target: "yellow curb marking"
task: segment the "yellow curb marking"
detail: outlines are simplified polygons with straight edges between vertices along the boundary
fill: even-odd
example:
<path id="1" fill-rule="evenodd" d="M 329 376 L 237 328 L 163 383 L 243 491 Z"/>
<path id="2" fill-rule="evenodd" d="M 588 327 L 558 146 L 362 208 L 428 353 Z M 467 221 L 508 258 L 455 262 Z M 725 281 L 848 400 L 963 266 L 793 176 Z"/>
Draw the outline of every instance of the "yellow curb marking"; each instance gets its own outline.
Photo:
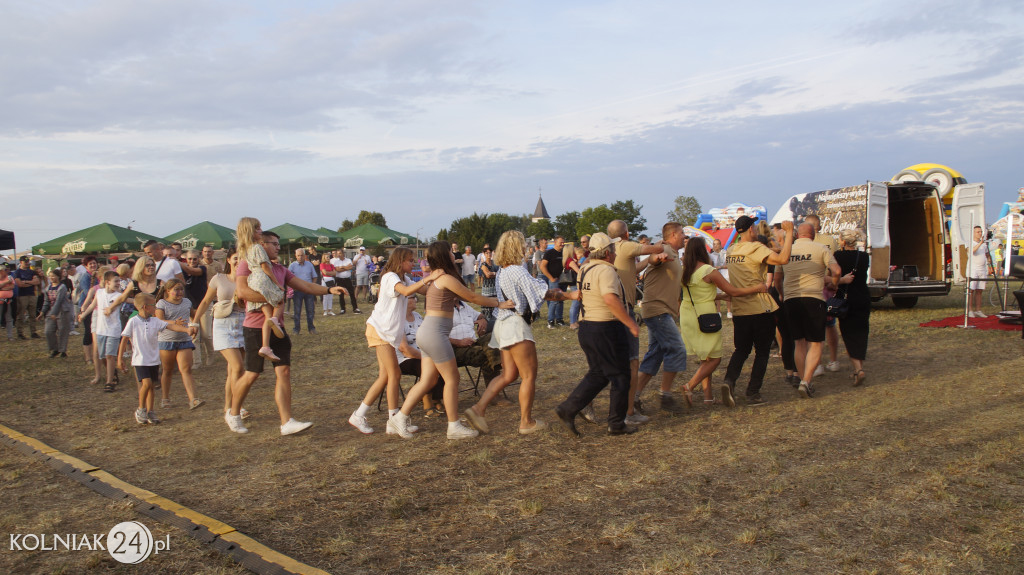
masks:
<path id="1" fill-rule="evenodd" d="M 206 528 L 223 539 L 234 543 L 243 550 L 257 555 L 269 562 L 274 563 L 290 571 L 303 575 L 331 575 L 324 571 L 305 564 L 280 553 L 239 532 L 232 527 L 220 521 L 192 510 L 147 490 L 132 485 L 91 464 L 59 451 L 40 441 L 0 424 L 0 433 L 32 447 L 42 453 L 49 455 L 74 467 L 109 485 L 134 496 L 139 499 L 160 507 Z"/>

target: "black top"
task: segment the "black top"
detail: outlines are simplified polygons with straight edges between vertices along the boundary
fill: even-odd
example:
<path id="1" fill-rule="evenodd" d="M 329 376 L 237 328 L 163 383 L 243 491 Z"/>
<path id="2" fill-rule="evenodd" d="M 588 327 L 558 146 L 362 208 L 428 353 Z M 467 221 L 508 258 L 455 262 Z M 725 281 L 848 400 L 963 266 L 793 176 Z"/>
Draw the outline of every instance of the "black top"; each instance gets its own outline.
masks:
<path id="1" fill-rule="evenodd" d="M 840 277 L 854 271 L 854 279 L 852 283 L 839 286 L 839 295 L 846 291 L 850 305 L 865 305 L 870 306 L 870 296 L 867 286 L 867 279 L 869 268 L 869 258 L 867 253 L 857 250 L 847 250 L 839 249 L 833 255 L 841 270 Z"/>
<path id="2" fill-rule="evenodd" d="M 557 280 L 561 274 L 563 269 L 562 256 L 562 251 L 551 248 L 546 250 L 542 257 L 542 260 L 547 262 L 546 266 L 548 274 Z M 547 280 L 546 276 L 544 279 Z"/>
<path id="3" fill-rule="evenodd" d="M 185 286 L 186 296 L 191 302 L 195 310 L 206 295 L 208 283 L 206 266 L 200 265 L 199 267 L 202 271 L 202 275 L 194 276 L 189 274 L 185 274 Z"/>

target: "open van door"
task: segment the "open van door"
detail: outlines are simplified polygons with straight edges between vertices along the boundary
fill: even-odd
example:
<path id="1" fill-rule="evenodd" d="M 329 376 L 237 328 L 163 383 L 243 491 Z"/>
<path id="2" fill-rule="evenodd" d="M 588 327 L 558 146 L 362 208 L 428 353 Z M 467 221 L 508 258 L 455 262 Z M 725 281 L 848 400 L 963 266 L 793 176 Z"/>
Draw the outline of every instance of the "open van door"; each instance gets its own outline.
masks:
<path id="1" fill-rule="evenodd" d="M 951 254 L 953 263 L 953 279 L 955 284 L 963 284 L 966 280 L 968 271 L 969 252 L 973 236 L 972 226 L 980 226 L 987 230 L 984 209 L 984 183 L 975 184 L 961 184 L 954 189 L 951 208 L 950 223 Z"/>
<path id="2" fill-rule="evenodd" d="M 884 248 L 889 246 L 888 221 L 888 207 L 889 201 L 887 184 L 876 182 L 868 182 L 867 237 L 867 243 L 869 248 Z"/>
<path id="3" fill-rule="evenodd" d="M 872 296 L 878 298 L 884 295 L 889 276 L 890 255 L 889 242 L 889 194 L 887 184 L 868 181 L 867 186 L 866 229 L 867 238 L 866 249 L 870 257 L 870 268 L 868 276 L 869 290 L 873 285 L 882 286 L 873 291 Z"/>

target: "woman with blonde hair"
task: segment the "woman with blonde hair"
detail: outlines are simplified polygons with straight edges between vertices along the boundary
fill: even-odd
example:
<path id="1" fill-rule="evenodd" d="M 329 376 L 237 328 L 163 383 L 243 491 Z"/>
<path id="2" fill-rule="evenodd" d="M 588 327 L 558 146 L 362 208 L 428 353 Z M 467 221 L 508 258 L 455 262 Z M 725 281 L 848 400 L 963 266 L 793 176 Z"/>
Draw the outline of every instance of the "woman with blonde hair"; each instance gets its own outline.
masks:
<path id="1" fill-rule="evenodd" d="M 509 308 L 514 307 L 511 301 L 499 302 L 495 297 L 485 297 L 467 288 L 460 271 L 456 269 L 451 244 L 445 241 L 437 241 L 428 246 L 428 259 L 431 269 L 440 273 L 426 292 L 425 318 L 417 333 L 417 341 L 422 353 L 422 378 L 410 390 L 400 411 L 390 418 L 387 424 L 387 431 L 407 439 L 413 436 L 409 428 L 409 414 L 419 403 L 424 395 L 436 385 L 439 374 L 445 381 L 443 395 L 448 424 L 447 439 L 461 439 L 478 436 L 477 431 L 463 425 L 458 419 L 458 399 L 459 371 L 450 339 L 456 300 L 468 301 L 481 306 Z M 397 370 L 397 358 L 394 366 Z"/>
<path id="2" fill-rule="evenodd" d="M 543 301 L 563 301 L 576 298 L 559 290 L 550 290 L 543 279 L 532 277 L 522 265 L 526 252 L 526 242 L 522 233 L 513 230 L 503 233 L 497 244 L 495 261 L 499 268 L 496 279 L 497 298 L 500 303 L 511 303 L 514 307 L 497 310 L 490 346 L 501 350 L 502 372 L 492 379 L 476 404 L 467 409 L 464 413 L 468 421 L 482 433 L 488 433 L 489 429 L 485 416 L 487 406 L 504 388 L 520 377 L 519 402 L 521 414 L 518 429 L 520 434 L 528 434 L 544 429 L 548 426 L 546 422 L 532 417 L 532 409 L 535 393 L 538 362 L 535 342 L 530 324 L 523 317 L 538 311 Z"/>
<path id="3" fill-rule="evenodd" d="M 867 286 L 867 274 L 870 263 L 868 255 L 858 249 L 858 242 L 863 240 L 863 233 L 857 229 L 846 229 L 839 234 L 840 249 L 833 254 L 842 271 L 836 296 L 846 298 L 848 305 L 847 315 L 839 321 L 839 329 L 854 369 L 851 376 L 854 386 L 861 386 L 866 376 L 863 367 L 866 355 L 869 332 L 869 322 L 871 310 L 871 301 Z"/>

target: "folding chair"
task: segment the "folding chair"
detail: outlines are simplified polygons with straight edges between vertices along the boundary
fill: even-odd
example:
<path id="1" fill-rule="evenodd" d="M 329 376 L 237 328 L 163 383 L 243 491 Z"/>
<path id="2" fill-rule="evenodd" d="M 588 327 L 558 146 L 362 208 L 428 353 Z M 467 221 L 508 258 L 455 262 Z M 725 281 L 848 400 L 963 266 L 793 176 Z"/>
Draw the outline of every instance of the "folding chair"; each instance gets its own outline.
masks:
<path id="1" fill-rule="evenodd" d="M 378 399 L 378 411 L 382 411 L 382 403 L 386 396 L 386 388 L 381 394 Z M 399 383 L 399 390 L 401 399 L 404 403 L 405 396 L 406 396 L 403 388 L 401 384 L 401 377 Z M 419 376 L 414 376 L 414 380 L 413 385 L 419 380 Z"/>

